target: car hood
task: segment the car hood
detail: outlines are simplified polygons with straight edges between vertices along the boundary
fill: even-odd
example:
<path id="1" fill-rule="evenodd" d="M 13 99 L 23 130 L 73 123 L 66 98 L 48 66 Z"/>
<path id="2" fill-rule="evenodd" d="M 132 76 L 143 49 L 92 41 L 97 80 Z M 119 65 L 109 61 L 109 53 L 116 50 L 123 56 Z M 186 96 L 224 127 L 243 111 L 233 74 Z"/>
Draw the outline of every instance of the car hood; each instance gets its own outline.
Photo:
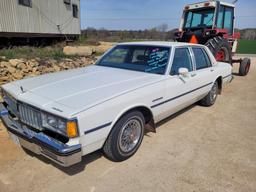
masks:
<path id="1" fill-rule="evenodd" d="M 162 76 L 158 75 L 145 73 L 126 70 L 93 65 L 88 67 L 59 72 L 21 80 L 11 83 L 22 90 L 18 97 L 22 102 L 24 99 L 29 101 L 28 97 L 31 97 L 31 101 L 36 96 L 41 97 L 40 104 L 41 106 L 50 105 L 52 106 L 51 102 L 55 102 L 69 108 L 75 109 L 73 112 L 87 109 L 112 98 L 116 97 L 125 93 L 160 80 Z M 40 103 L 36 103 L 37 107 Z"/>

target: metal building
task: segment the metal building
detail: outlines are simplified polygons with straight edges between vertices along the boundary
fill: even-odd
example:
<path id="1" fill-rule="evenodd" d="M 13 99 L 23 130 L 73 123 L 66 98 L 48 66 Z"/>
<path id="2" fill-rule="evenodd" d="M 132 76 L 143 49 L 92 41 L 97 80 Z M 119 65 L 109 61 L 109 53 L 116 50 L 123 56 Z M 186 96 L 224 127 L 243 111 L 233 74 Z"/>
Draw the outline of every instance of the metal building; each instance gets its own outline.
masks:
<path id="1" fill-rule="evenodd" d="M 0 0 L 0 37 L 27 37 L 31 38 L 34 37 L 50 37 L 71 36 L 75 36 L 80 34 L 80 0 Z"/>

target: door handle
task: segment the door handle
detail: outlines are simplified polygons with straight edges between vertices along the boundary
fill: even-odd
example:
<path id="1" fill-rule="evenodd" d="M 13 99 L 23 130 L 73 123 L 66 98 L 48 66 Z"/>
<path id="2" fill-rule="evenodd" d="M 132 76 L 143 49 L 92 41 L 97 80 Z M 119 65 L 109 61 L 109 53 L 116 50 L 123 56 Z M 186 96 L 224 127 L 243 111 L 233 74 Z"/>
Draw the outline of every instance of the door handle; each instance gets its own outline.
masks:
<path id="1" fill-rule="evenodd" d="M 190 75 L 192 76 L 190 77 L 194 77 L 198 74 L 195 73 Z"/>
<path id="2" fill-rule="evenodd" d="M 209 71 L 213 72 L 216 70 L 212 69 Z"/>

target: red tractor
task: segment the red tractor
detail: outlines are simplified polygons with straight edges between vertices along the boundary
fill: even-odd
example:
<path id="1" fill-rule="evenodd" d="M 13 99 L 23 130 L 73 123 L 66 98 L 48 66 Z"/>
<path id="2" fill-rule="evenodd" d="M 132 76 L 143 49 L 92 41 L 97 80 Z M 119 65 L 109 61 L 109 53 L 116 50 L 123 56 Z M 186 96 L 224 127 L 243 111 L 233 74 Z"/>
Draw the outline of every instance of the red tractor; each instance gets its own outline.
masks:
<path id="1" fill-rule="evenodd" d="M 240 63 L 239 71 L 239 75 L 244 76 L 248 74 L 250 67 L 250 62 L 251 62 L 249 58 L 240 59 L 236 60 L 232 59 L 232 58 L 236 52 L 238 44 L 238 40 L 240 37 L 240 33 L 235 33 L 234 28 L 234 24 L 235 18 L 234 14 L 235 10 L 235 3 L 237 0 L 233 3 L 229 3 L 218 1 L 209 1 L 192 4 L 185 6 L 179 30 L 175 35 L 176 40 L 180 42 L 187 42 L 206 45 L 211 51 L 215 57 L 217 61 L 227 62 L 231 64 L 236 63 Z"/>

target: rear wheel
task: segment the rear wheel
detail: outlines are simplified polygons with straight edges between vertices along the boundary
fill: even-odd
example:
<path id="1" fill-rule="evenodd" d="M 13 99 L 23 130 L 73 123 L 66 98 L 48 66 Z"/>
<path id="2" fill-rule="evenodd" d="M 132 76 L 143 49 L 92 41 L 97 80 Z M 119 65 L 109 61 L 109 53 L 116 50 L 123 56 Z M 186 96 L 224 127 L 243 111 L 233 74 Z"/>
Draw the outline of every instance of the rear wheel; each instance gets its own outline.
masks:
<path id="1" fill-rule="evenodd" d="M 244 76 L 246 76 L 248 74 L 250 67 L 251 62 L 249 58 L 244 58 L 240 64 L 239 71 L 239 75 Z"/>
<path id="2" fill-rule="evenodd" d="M 229 63 L 231 64 L 232 60 L 232 52 L 231 47 L 228 41 L 225 39 L 219 36 L 218 36 L 211 39 L 209 39 L 205 45 L 208 47 L 215 57 L 217 61 L 219 61 Z"/>
<path id="3" fill-rule="evenodd" d="M 207 106 L 212 106 L 215 102 L 217 98 L 218 94 L 219 88 L 217 81 L 213 84 L 213 85 L 209 93 L 200 101 L 201 105 L 205 106 L 209 107 Z"/>

